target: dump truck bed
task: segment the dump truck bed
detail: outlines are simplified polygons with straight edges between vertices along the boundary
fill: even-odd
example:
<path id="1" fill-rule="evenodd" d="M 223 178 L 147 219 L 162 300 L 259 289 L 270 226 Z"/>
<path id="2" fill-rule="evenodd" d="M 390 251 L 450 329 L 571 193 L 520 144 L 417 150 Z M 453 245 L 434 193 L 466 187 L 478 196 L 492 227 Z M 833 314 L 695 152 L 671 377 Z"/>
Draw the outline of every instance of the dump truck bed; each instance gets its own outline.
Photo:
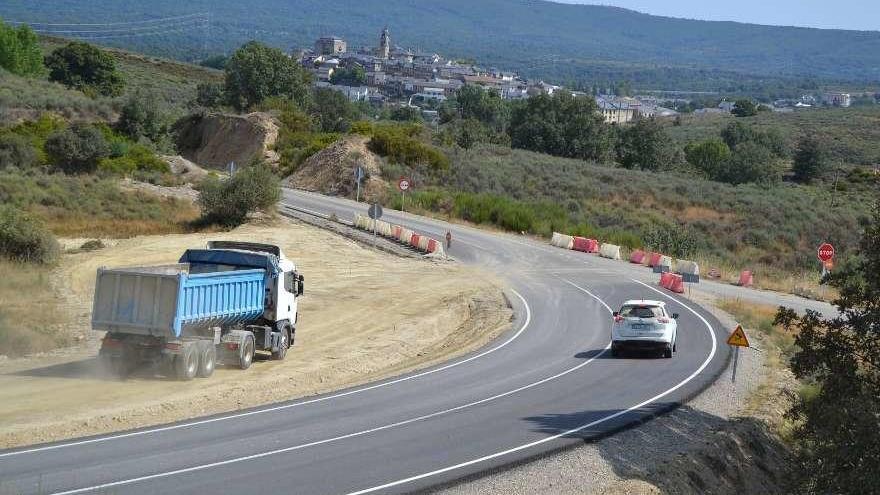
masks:
<path id="1" fill-rule="evenodd" d="M 211 265 L 180 263 L 181 264 L 98 270 L 92 316 L 92 329 L 173 338 L 180 337 L 189 330 L 220 326 L 224 327 L 256 321 L 263 316 L 267 274 L 265 269 L 233 266 L 220 264 Z"/>

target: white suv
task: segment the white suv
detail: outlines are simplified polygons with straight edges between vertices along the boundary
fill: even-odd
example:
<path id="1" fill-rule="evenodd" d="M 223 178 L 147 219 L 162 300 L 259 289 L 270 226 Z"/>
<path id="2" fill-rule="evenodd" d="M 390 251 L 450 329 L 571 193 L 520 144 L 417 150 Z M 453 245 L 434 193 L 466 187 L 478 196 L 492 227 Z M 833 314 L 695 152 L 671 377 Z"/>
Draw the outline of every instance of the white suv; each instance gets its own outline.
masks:
<path id="1" fill-rule="evenodd" d="M 613 313 L 612 338 L 611 352 L 613 356 L 618 357 L 623 349 L 638 349 L 662 351 L 664 358 L 671 358 L 676 350 L 677 330 L 677 319 L 679 314 L 668 314 L 665 302 L 650 300 L 629 300 L 624 303 L 619 311 Z"/>

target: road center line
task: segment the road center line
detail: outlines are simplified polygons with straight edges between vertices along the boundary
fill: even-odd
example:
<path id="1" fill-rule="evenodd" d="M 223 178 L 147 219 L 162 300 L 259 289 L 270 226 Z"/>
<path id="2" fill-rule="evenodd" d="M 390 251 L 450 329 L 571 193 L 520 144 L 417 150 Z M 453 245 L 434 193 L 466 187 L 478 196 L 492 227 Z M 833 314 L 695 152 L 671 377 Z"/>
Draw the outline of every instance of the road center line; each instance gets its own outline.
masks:
<path id="1" fill-rule="evenodd" d="M 573 367 L 541 380 L 489 397 L 454 407 L 393 423 L 361 431 L 321 440 L 241 457 L 165 472 L 88 487 L 54 493 L 50 495 L 71 495 L 121 486 L 198 471 L 289 452 L 366 435 L 403 426 L 422 421 L 494 401 L 544 384 L 562 377 L 581 369 L 594 361 L 607 352 L 610 347 L 610 340 L 603 349 L 591 358 Z M 611 313 L 611 308 L 601 299 L 590 291 L 567 280 L 564 281 L 595 299 Z M 531 310 L 526 302 L 527 322 L 531 320 Z"/>
<path id="2" fill-rule="evenodd" d="M 257 415 L 269 412 L 279 411 L 353 395 L 423 377 L 453 368 L 486 356 L 505 347 L 519 337 L 529 325 L 531 320 L 531 310 L 526 300 L 520 293 L 513 289 L 508 289 L 521 300 L 526 310 L 526 318 L 519 330 L 507 340 L 497 346 L 465 359 L 447 364 L 438 368 L 376 384 L 327 396 L 295 403 L 269 407 L 251 411 L 173 425 L 89 439 L 4 453 L 0 453 L 0 458 L 59 449 L 69 447 L 79 446 L 175 430 Z"/>
<path id="3" fill-rule="evenodd" d="M 473 465 L 537 446 L 584 430 L 614 419 L 652 403 L 660 399 L 685 385 L 701 373 L 709 364 L 716 354 L 717 344 L 715 332 L 711 325 L 704 317 L 687 305 L 638 280 L 630 279 L 634 282 L 642 285 L 679 304 L 697 316 L 706 326 L 712 341 L 712 347 L 706 359 L 699 368 L 681 382 L 669 389 L 649 399 L 629 408 L 558 434 L 550 436 L 540 440 L 510 448 L 506 450 L 440 469 L 357 491 L 351 492 L 345 495 L 362 495 L 420 480 Z"/>

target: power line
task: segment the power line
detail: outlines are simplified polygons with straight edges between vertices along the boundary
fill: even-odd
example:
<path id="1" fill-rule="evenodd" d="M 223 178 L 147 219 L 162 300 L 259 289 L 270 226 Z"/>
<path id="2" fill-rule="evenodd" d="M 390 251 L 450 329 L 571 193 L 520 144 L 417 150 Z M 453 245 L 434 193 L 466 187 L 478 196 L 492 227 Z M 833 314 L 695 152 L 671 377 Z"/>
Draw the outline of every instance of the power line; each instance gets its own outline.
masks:
<path id="1" fill-rule="evenodd" d="M 179 27 L 184 27 L 188 26 L 199 27 L 208 22 L 207 16 L 204 18 L 194 18 L 182 21 L 177 21 L 164 24 L 159 24 L 147 26 L 140 26 L 123 29 L 91 30 L 67 30 L 45 29 L 38 28 L 33 31 L 42 34 L 63 34 L 68 35 L 111 34 L 118 33 L 122 34 L 135 33 L 152 30 Z"/>
<path id="2" fill-rule="evenodd" d="M 34 32 L 42 34 L 86 35 L 93 34 L 136 34 L 139 32 L 150 31 L 160 29 L 183 27 L 190 26 L 194 28 L 199 28 L 204 26 L 208 22 L 207 18 L 198 18 L 184 21 L 173 22 L 166 24 L 157 24 L 153 26 L 142 26 L 127 29 L 77 30 L 45 29 L 34 29 Z"/>
<path id="3" fill-rule="evenodd" d="M 190 29 L 182 29 L 175 29 L 165 30 L 143 33 L 115 34 L 117 35 L 88 35 L 84 36 L 80 35 L 74 37 L 79 39 L 88 40 L 108 39 L 152 36 L 156 35 L 178 33 L 193 33 Z M 43 34 L 53 34 L 51 33 L 40 33 Z"/>
<path id="4" fill-rule="evenodd" d="M 205 17 L 210 14 L 206 12 L 200 12 L 191 14 L 162 18 L 123 22 L 105 23 L 41 23 L 25 21 L 3 21 L 7 24 L 14 24 L 18 25 L 25 24 L 32 26 L 61 27 L 104 27 L 130 25 L 142 25 L 152 23 L 158 23 L 196 17 Z"/>

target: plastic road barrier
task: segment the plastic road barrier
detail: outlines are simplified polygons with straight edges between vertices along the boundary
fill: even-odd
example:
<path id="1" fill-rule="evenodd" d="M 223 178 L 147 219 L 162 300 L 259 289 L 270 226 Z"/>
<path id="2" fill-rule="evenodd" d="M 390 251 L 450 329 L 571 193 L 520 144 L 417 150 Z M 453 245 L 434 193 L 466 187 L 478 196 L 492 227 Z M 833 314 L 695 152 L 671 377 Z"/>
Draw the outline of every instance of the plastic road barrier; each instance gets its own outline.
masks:
<path id="1" fill-rule="evenodd" d="M 634 250 L 631 254 L 629 261 L 635 264 L 642 264 L 646 257 L 646 253 L 641 250 Z"/>
<path id="2" fill-rule="evenodd" d="M 672 263 L 672 259 L 669 257 L 664 255 L 660 255 L 659 259 L 655 265 L 653 265 L 653 271 L 656 273 L 663 273 L 671 271 Z"/>
<path id="3" fill-rule="evenodd" d="M 599 253 L 601 257 L 617 260 L 621 260 L 620 247 L 621 246 L 605 243 L 600 246 Z"/>
<path id="4" fill-rule="evenodd" d="M 565 249 L 572 249 L 574 240 L 573 236 L 570 236 L 554 232 L 551 241 L 551 245 Z"/>
<path id="5" fill-rule="evenodd" d="M 742 270 L 738 284 L 739 285 L 745 287 L 751 287 L 753 284 L 753 273 L 749 270 Z"/>
<path id="6" fill-rule="evenodd" d="M 583 252 L 589 252 L 589 240 L 585 238 L 579 237 L 573 237 L 572 250 Z"/>
<path id="7" fill-rule="evenodd" d="M 683 278 L 684 282 L 691 283 L 699 283 L 700 275 L 699 265 L 695 262 L 686 260 L 678 260 L 676 265 L 677 271 Z"/>

